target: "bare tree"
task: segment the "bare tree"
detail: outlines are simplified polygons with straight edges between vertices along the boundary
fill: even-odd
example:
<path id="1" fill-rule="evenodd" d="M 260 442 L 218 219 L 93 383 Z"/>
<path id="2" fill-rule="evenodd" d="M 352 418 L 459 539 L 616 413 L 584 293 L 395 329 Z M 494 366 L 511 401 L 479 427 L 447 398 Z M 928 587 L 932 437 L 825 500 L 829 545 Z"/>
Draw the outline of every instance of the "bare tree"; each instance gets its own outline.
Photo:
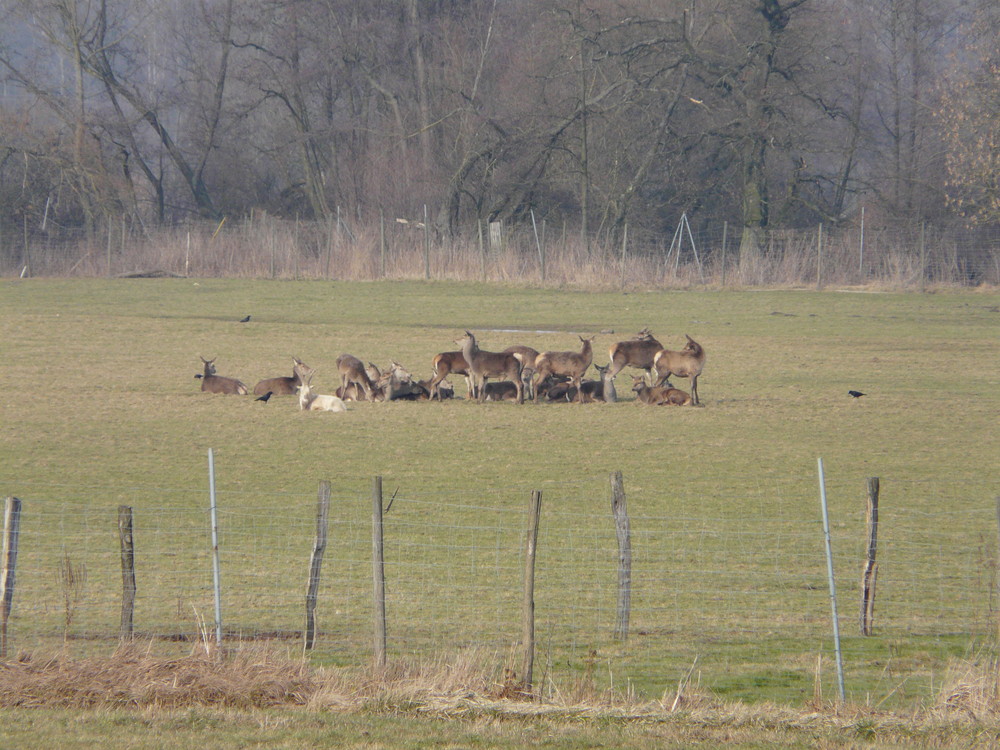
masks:
<path id="1" fill-rule="evenodd" d="M 947 197 L 950 205 L 972 222 L 986 224 L 1000 222 L 1000 120 L 997 115 L 1000 110 L 1000 48 L 997 43 L 1000 33 L 1000 12 L 995 5 L 983 4 L 967 28 L 967 58 L 970 64 L 953 72 L 945 78 L 940 104 L 935 114 L 942 129 L 946 147 Z"/>

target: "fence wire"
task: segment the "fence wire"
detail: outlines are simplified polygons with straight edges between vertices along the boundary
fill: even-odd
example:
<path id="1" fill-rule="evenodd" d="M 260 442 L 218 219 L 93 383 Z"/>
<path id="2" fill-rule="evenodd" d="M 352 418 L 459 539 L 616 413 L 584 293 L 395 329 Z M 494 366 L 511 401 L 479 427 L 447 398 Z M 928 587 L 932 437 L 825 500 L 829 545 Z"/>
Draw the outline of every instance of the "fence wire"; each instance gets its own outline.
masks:
<path id="1" fill-rule="evenodd" d="M 707 684 L 742 680 L 749 685 L 764 671 L 779 669 L 796 685 L 812 684 L 815 657 L 831 650 L 830 610 L 817 488 L 810 478 L 741 489 L 725 488 L 705 507 L 694 497 L 653 497 L 649 489 L 628 493 L 632 542 L 631 616 L 628 640 L 615 640 L 618 549 L 606 480 L 544 487 L 535 586 L 537 647 L 549 681 L 561 673 L 575 675 L 605 661 L 641 688 L 660 692 L 698 658 Z M 89 488 L 64 486 L 24 487 L 12 493 L 23 501 L 13 611 L 7 628 L 14 651 L 71 645 L 85 651 L 113 651 L 119 637 L 122 585 L 117 503 L 105 499 L 127 495 L 133 511 L 136 580 L 135 635 L 163 649 L 187 649 L 214 632 L 208 492 L 157 488 Z M 948 656 L 993 631 L 997 564 L 996 491 L 985 483 L 913 483 L 883 477 L 874 637 L 859 637 L 857 621 L 865 548 L 865 490 L 827 479 L 842 633 L 847 634 L 847 672 L 855 690 L 872 690 L 878 668 L 851 670 L 853 665 L 910 644 L 932 654 L 912 667 L 915 685 L 942 666 Z M 514 488 L 423 494 L 400 488 L 384 521 L 389 659 L 421 659 L 474 647 L 509 662 L 520 638 L 524 541 L 530 493 Z M 223 627 L 228 643 L 265 639 L 302 647 L 310 556 L 316 528 L 317 493 L 218 493 Z M 326 553 L 316 612 L 318 631 L 313 658 L 327 663 L 364 665 L 371 657 L 373 624 L 371 495 L 360 481 L 353 488 L 333 486 Z M 904 660 L 894 666 L 894 679 L 909 678 Z M 663 512 L 633 512 L 653 506 Z"/>
<path id="2" fill-rule="evenodd" d="M 100 232 L 58 227 L 25 238 L 22 244 L 0 243 L 0 276 L 104 276 L 163 275 L 239 278 L 316 278 L 355 280 L 424 278 L 606 286 L 671 287 L 703 284 L 751 286 L 792 284 L 839 285 L 881 284 L 912 289 L 935 283 L 968 286 L 1000 283 L 1000 231 L 997 227 L 931 226 L 916 222 L 877 227 L 849 224 L 792 229 L 762 229 L 745 242 L 736 226 L 709 221 L 681 234 L 629 230 L 623 237 L 607 233 L 584 240 L 576 233 L 546 225 L 545 219 L 465 227 L 464 234 L 441 236 L 418 221 L 380 223 L 377 216 L 357 223 L 293 221 L 267 215 L 225 223 L 190 223 L 152 229 L 115 221 Z"/>

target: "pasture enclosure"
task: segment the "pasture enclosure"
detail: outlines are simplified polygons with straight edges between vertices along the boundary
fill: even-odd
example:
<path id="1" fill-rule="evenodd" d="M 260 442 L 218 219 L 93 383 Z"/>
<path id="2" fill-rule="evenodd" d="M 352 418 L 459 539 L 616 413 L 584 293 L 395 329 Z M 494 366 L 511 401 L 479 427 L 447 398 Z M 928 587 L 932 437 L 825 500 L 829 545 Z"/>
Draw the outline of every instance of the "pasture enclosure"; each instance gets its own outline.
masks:
<path id="1" fill-rule="evenodd" d="M 628 290 L 657 288 L 734 287 L 872 285 L 900 290 L 922 290 L 933 283 L 969 286 L 1000 283 L 1000 239 L 995 228 L 940 230 L 915 222 L 889 228 L 865 229 L 864 225 L 763 230 L 759 248 L 741 253 L 739 228 L 719 222 L 685 233 L 640 235 L 627 226 L 583 241 L 578 233 L 540 218 L 466 227 L 463 233 L 444 237 L 419 219 L 364 217 L 352 211 L 328 222 L 285 219 L 266 214 L 220 222 L 192 222 L 152 229 L 132 224 L 123 217 L 96 231 L 55 227 L 22 238 L 0 232 L 0 275 L 110 277 L 148 274 L 194 277 L 363 281 L 397 279 L 512 283 Z"/>
<path id="2" fill-rule="evenodd" d="M 535 569 L 535 691 L 546 696 L 573 689 L 583 678 L 653 699 L 670 693 L 693 664 L 697 683 L 725 698 L 803 703 L 819 694 L 836 697 L 836 674 L 817 491 L 805 477 L 750 490 L 736 482 L 717 491 L 752 512 L 711 516 L 689 501 L 655 515 L 631 515 L 630 617 L 626 628 L 620 622 L 618 554 L 609 486 L 598 477 L 576 484 L 551 484 L 544 490 Z M 499 489 L 426 493 L 395 487 L 384 519 L 385 620 L 378 618 L 379 597 L 373 595 L 371 490 L 358 481 L 331 490 L 328 539 L 315 601 L 312 660 L 341 665 L 426 661 L 473 650 L 522 679 L 523 543 L 530 520 L 528 496 Z M 183 653 L 215 643 L 212 548 L 207 493 L 133 487 L 134 592 L 123 586 L 117 508 L 104 506 L 96 489 L 65 487 L 70 500 L 24 502 L 14 612 L 9 625 L 10 653 L 67 647 L 78 653 L 109 652 L 118 644 L 123 600 L 134 599 L 133 636 L 162 653 Z M 995 508 L 982 501 L 987 484 L 965 483 L 970 509 L 927 515 L 907 509 L 944 488 L 899 480 L 883 482 L 886 510 L 880 519 L 878 588 L 871 637 L 863 637 L 858 623 L 865 555 L 863 489 L 827 480 L 829 496 L 849 499 L 854 511 L 832 519 L 847 691 L 852 701 L 901 705 L 930 698 L 934 677 L 976 640 L 990 637 L 996 614 Z M 221 482 L 218 503 L 223 646 L 263 641 L 279 642 L 298 654 L 304 649 L 311 555 L 316 526 L 316 496 L 292 492 L 265 498 L 272 511 L 245 512 L 248 499 Z"/>
<path id="3" fill-rule="evenodd" d="M 118 642 L 122 593 L 118 506 L 132 507 L 136 583 L 134 628 L 157 649 L 187 651 L 213 622 L 206 450 L 214 448 L 217 465 L 223 625 L 229 640 L 265 636 L 301 653 L 318 481 L 331 480 L 329 531 L 316 607 L 315 663 L 355 665 L 372 659 L 371 480 L 379 474 L 393 503 L 384 518 L 388 662 L 427 659 L 471 649 L 488 662 L 518 670 L 524 539 L 531 492 L 543 493 L 536 566 L 535 684 L 540 691 L 567 691 L 582 683 L 658 698 L 685 677 L 723 697 L 794 702 L 835 695 L 829 606 L 815 469 L 817 456 L 825 461 L 848 692 L 853 700 L 904 706 L 926 700 L 949 658 L 972 653 L 996 631 L 995 421 L 998 410 L 997 294 L 872 295 L 812 292 L 619 294 L 422 283 L 230 282 L 203 280 L 77 281 L 5 281 L 0 292 L 0 405 L 0 494 L 23 499 L 16 592 L 9 627 L 12 649 L 108 650 Z M 335 359 L 344 351 L 381 364 L 393 357 L 424 378 L 433 357 L 469 328 L 493 351 L 515 343 L 557 351 L 596 333 L 594 362 L 604 364 L 610 344 L 647 326 L 670 348 L 680 348 L 685 332 L 703 344 L 709 356 L 699 385 L 703 407 L 640 408 L 627 392 L 618 404 L 356 403 L 344 415 L 300 412 L 293 396 L 258 404 L 250 397 L 203 394 L 194 378 L 204 356 L 246 383 L 285 372 L 293 355 L 315 367 L 324 388 L 336 380 Z M 632 543 L 631 615 L 627 640 L 616 639 L 619 555 L 608 478 L 619 469 L 624 476 Z M 865 555 L 866 480 L 879 475 L 882 489 L 873 636 L 861 637 L 857 623 Z"/>

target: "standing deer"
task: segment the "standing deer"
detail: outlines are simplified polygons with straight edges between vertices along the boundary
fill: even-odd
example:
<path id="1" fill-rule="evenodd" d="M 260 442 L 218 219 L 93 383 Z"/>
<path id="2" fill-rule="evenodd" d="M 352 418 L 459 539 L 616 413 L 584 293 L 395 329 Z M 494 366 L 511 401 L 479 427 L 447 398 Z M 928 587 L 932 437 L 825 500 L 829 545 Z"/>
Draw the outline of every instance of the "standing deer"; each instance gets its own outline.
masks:
<path id="1" fill-rule="evenodd" d="M 663 349 L 656 353 L 654 360 L 654 367 L 657 376 L 656 381 L 657 385 L 669 384 L 668 380 L 671 375 L 678 377 L 689 377 L 691 381 L 691 391 L 692 403 L 697 406 L 700 402 L 698 397 L 697 380 L 703 369 L 706 359 L 706 355 L 703 348 L 686 333 L 687 343 L 683 349 L 679 351 Z"/>
<path id="2" fill-rule="evenodd" d="M 461 351 L 450 351 L 436 354 L 432 361 L 432 377 L 429 384 L 430 399 L 441 398 L 440 389 L 442 381 L 452 373 L 465 376 L 469 398 L 475 397 L 473 382 L 467 363 Z"/>
<path id="3" fill-rule="evenodd" d="M 561 375 L 568 376 L 572 385 L 578 390 L 583 376 L 593 361 L 592 342 L 597 337 L 593 336 L 587 338 L 580 336 L 582 347 L 581 352 L 565 351 L 546 351 L 537 355 L 535 362 L 535 383 L 536 389 L 548 375 Z"/>
<path id="4" fill-rule="evenodd" d="M 502 377 L 514 383 L 517 393 L 517 403 L 521 404 L 524 400 L 524 389 L 521 377 L 523 367 L 521 355 L 513 353 L 500 353 L 485 351 L 479 348 L 474 335 L 466 330 L 464 337 L 456 341 L 462 348 L 462 354 L 468 365 L 479 402 L 484 401 L 483 387 L 488 379 Z"/>
<path id="5" fill-rule="evenodd" d="M 348 394 L 348 387 L 352 384 L 361 389 L 367 400 L 374 400 L 374 386 L 361 360 L 346 353 L 339 356 L 336 361 L 336 365 L 341 376 L 341 387 L 344 394 Z M 357 400 L 364 400 L 359 397 Z"/>
<path id="6" fill-rule="evenodd" d="M 524 384 L 524 393 L 526 399 L 534 399 L 533 375 L 535 371 L 535 362 L 539 352 L 533 348 L 523 345 L 513 345 L 503 350 L 503 353 L 510 353 L 520 355 L 522 364 L 522 380 Z"/>
<path id="7" fill-rule="evenodd" d="M 633 376 L 633 390 L 637 395 L 637 403 L 644 405 L 675 405 L 682 406 L 691 404 L 691 397 L 685 392 L 675 388 L 659 386 L 649 386 L 643 376 Z"/>
<path id="8" fill-rule="evenodd" d="M 629 366 L 645 370 L 647 379 L 651 379 L 651 373 L 653 366 L 653 360 L 657 352 L 663 349 L 662 345 L 652 335 L 648 328 L 644 328 L 631 340 L 617 342 L 610 347 L 609 351 L 610 377 L 614 378 L 624 367 Z"/>
<path id="9" fill-rule="evenodd" d="M 261 380 L 255 386 L 253 390 L 254 395 L 260 396 L 270 391 L 274 395 L 292 395 L 296 393 L 298 386 L 302 384 L 304 374 L 312 373 L 312 369 L 303 363 L 300 359 L 293 357 L 293 375 L 289 377 L 275 377 Z"/>
<path id="10" fill-rule="evenodd" d="M 204 365 L 203 374 L 195 376 L 201 378 L 201 391 L 204 392 L 231 395 L 248 395 L 248 389 L 242 382 L 234 378 L 218 376 L 214 366 L 215 358 L 210 360 L 200 357 Z"/>

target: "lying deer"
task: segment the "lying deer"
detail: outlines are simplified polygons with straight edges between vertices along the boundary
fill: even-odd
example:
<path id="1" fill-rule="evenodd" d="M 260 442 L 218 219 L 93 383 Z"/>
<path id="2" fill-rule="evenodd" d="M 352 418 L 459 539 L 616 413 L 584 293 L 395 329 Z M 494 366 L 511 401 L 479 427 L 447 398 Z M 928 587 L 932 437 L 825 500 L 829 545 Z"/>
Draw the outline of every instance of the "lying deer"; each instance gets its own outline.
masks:
<path id="1" fill-rule="evenodd" d="M 341 391 L 346 399 L 348 392 L 348 387 L 352 384 L 356 386 L 355 393 L 359 397 L 354 400 L 374 400 L 374 386 L 361 360 L 347 353 L 339 356 L 336 361 L 337 368 L 341 376 Z M 360 398 L 360 392 L 364 394 L 364 398 Z M 362 390 L 358 393 L 357 388 Z"/>
<path id="2" fill-rule="evenodd" d="M 432 376 L 429 383 L 430 399 L 442 398 L 440 391 L 442 381 L 452 373 L 465 376 L 469 398 L 474 398 L 475 396 L 471 375 L 466 361 L 461 351 L 450 351 L 436 354 L 432 361 Z"/>
<path id="3" fill-rule="evenodd" d="M 685 392 L 675 388 L 660 386 L 649 386 L 643 376 L 633 376 L 633 390 L 637 395 L 637 403 L 644 405 L 675 405 L 682 406 L 691 404 L 691 397 Z"/>
<path id="4" fill-rule="evenodd" d="M 654 368 L 657 376 L 656 385 L 669 385 L 669 379 L 671 375 L 678 377 L 689 377 L 691 381 L 691 391 L 692 403 L 697 406 L 700 402 L 698 397 L 697 380 L 703 369 L 706 359 L 703 347 L 686 334 L 687 343 L 681 351 L 662 349 L 654 356 Z"/>
<path id="5" fill-rule="evenodd" d="M 578 396 L 579 401 L 585 403 L 600 401 L 611 403 L 618 401 L 613 379 L 608 376 L 611 364 L 604 366 L 594 365 L 600 375 L 601 380 L 588 380 L 581 383 Z"/>
<path id="6" fill-rule="evenodd" d="M 540 382 L 535 390 L 535 400 L 542 399 L 549 401 L 565 401 L 568 389 L 570 385 L 568 377 L 559 375 L 548 375 Z"/>
<path id="7" fill-rule="evenodd" d="M 312 392 L 310 383 L 312 375 L 311 373 L 305 381 L 298 386 L 299 404 L 300 410 L 307 411 L 320 411 L 343 412 L 348 410 L 343 400 L 337 396 L 316 394 Z"/>
<path id="8" fill-rule="evenodd" d="M 486 383 L 484 387 L 484 401 L 517 401 L 518 390 L 515 383 L 510 381 L 497 381 Z"/>
<path id="9" fill-rule="evenodd" d="M 215 358 L 210 360 L 200 357 L 204 365 L 204 373 L 195 376 L 202 379 L 200 391 L 204 392 L 231 395 L 248 395 L 248 389 L 242 382 L 236 379 L 217 375 L 214 365 Z"/>
<path id="10" fill-rule="evenodd" d="M 485 351 L 479 348 L 474 335 L 466 330 L 464 337 L 456 341 L 462 346 L 462 355 L 468 364 L 477 394 L 477 400 L 481 402 L 485 399 L 483 389 L 487 379 L 501 377 L 514 383 L 517 391 L 517 403 L 524 403 L 524 389 L 521 377 L 523 367 L 521 355 L 514 353 L 500 353 Z"/>
<path id="11" fill-rule="evenodd" d="M 548 375 L 561 375 L 568 376 L 573 387 L 578 390 L 584 374 L 591 364 L 593 359 L 592 345 L 595 335 L 588 338 L 580 336 L 582 347 L 581 352 L 565 351 L 546 351 L 539 354 L 535 360 L 535 382 L 536 388 Z"/>
<path id="12" fill-rule="evenodd" d="M 656 353 L 664 348 L 652 335 L 648 328 L 644 328 L 631 340 L 617 342 L 610 347 L 609 351 L 610 377 L 614 378 L 624 367 L 628 366 L 646 370 L 647 380 L 650 379 Z"/>
<path id="13" fill-rule="evenodd" d="M 275 377 L 261 380 L 255 386 L 253 390 L 254 395 L 261 396 L 269 391 L 274 395 L 294 395 L 303 381 L 303 374 L 311 373 L 313 369 L 304 364 L 300 359 L 293 357 L 293 375 L 289 377 Z"/>
<path id="14" fill-rule="evenodd" d="M 379 383 L 382 399 L 386 401 L 403 400 L 426 400 L 430 398 L 429 381 L 414 381 L 411 373 L 396 361 L 392 361 L 387 376 L 383 376 Z"/>

